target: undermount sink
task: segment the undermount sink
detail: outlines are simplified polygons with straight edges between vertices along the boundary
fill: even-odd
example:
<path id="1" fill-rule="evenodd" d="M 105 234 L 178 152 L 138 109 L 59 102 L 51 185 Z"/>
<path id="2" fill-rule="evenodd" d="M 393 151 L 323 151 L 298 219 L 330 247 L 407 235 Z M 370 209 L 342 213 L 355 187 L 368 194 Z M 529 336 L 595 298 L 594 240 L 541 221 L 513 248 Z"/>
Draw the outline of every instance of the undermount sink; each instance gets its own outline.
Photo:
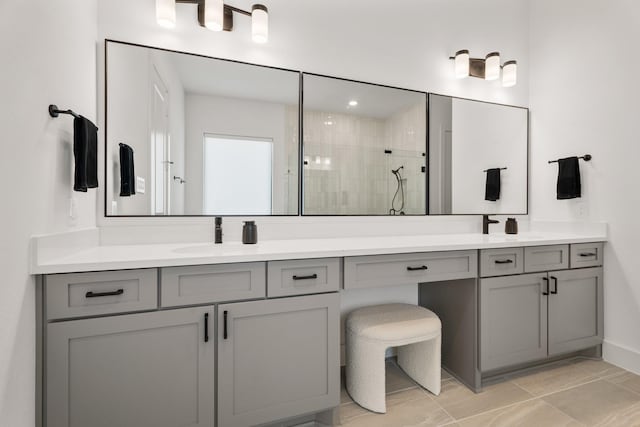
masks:
<path id="1" fill-rule="evenodd" d="M 214 254 L 222 252 L 224 250 L 234 249 L 246 246 L 239 242 L 230 242 L 228 243 L 219 244 L 209 243 L 205 243 L 181 247 L 176 248 L 171 251 L 181 254 Z"/>
<path id="2" fill-rule="evenodd" d="M 489 235 L 490 239 L 503 240 L 501 239 L 510 240 L 518 240 L 527 239 L 536 240 L 540 240 L 546 237 L 537 233 L 524 232 L 517 234 L 507 234 L 505 233 Z"/>

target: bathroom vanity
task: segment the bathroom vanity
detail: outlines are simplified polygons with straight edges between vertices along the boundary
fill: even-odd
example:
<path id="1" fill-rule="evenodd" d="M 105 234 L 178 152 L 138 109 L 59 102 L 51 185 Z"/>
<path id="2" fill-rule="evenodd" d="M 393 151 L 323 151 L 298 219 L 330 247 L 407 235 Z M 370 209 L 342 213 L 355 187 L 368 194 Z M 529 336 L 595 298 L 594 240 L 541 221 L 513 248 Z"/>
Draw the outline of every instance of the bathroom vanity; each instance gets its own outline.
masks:
<path id="1" fill-rule="evenodd" d="M 443 321 L 443 366 L 476 392 L 481 390 L 483 378 L 589 348 L 597 353 L 602 340 L 603 234 L 558 234 L 516 236 L 449 235 L 269 241 L 250 248 L 235 244 L 100 246 L 55 259 L 34 259 L 33 272 L 38 275 L 39 352 L 38 375 L 43 427 L 138 425 L 171 426 L 250 426 L 330 411 L 340 403 L 340 292 L 413 284 L 418 285 L 420 303 L 436 312 Z"/>

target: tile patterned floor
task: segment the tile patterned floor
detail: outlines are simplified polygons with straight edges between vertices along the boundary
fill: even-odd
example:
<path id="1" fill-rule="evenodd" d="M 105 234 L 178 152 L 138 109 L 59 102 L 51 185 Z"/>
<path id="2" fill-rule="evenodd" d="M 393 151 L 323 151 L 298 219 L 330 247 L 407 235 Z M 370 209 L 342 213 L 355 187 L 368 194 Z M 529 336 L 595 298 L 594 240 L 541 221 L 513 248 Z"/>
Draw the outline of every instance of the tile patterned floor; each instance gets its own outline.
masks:
<path id="1" fill-rule="evenodd" d="M 503 377 L 500 381 L 486 387 L 482 393 L 475 394 L 443 371 L 441 395 L 435 396 L 419 387 L 392 361 L 388 361 L 386 374 L 387 414 L 374 414 L 362 408 L 351 400 L 343 385 L 340 410 L 340 417 L 343 427 L 406 427 L 447 426 L 474 427 L 478 426 L 507 427 L 555 427 L 593 426 L 604 427 L 640 427 L 640 376 L 631 373 L 602 361 L 578 358 L 531 370 L 523 374 Z"/>

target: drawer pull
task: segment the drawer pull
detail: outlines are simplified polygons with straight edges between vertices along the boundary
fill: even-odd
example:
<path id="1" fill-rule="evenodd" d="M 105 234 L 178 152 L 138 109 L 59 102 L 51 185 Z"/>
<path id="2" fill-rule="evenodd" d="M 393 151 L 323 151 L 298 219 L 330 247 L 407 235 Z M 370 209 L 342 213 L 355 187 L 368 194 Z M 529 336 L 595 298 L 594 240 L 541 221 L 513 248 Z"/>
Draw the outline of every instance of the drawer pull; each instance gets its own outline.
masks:
<path id="1" fill-rule="evenodd" d="M 228 311 L 225 310 L 223 313 L 223 338 L 225 341 L 228 337 Z"/>
<path id="2" fill-rule="evenodd" d="M 544 289 L 542 295 L 547 296 L 549 295 L 549 279 L 546 277 L 542 278 L 542 279 L 545 283 L 545 291 Z"/>
<path id="3" fill-rule="evenodd" d="M 117 289 L 119 290 L 108 292 L 96 292 L 90 291 L 85 294 L 86 299 L 87 298 L 93 298 L 111 296 L 116 296 L 124 294 L 124 289 Z"/>
<path id="4" fill-rule="evenodd" d="M 554 281 L 554 290 L 549 293 L 553 295 L 559 294 L 558 293 L 558 278 L 553 276 L 549 277 Z"/>
<path id="5" fill-rule="evenodd" d="M 209 313 L 205 313 L 204 316 L 204 342 L 208 342 L 209 340 Z"/>
<path id="6" fill-rule="evenodd" d="M 319 275 L 315 274 L 311 274 L 313 275 L 303 276 L 298 276 L 294 275 L 292 278 L 297 281 L 298 280 L 306 280 L 317 279 Z"/>
<path id="7" fill-rule="evenodd" d="M 512 264 L 514 261 L 510 259 L 506 259 L 508 260 L 494 260 L 495 264 Z"/>
<path id="8" fill-rule="evenodd" d="M 417 271 L 428 270 L 428 266 L 422 265 L 424 266 L 416 267 L 407 267 L 407 271 Z"/>
<path id="9" fill-rule="evenodd" d="M 580 253 L 579 256 L 582 257 L 594 257 L 598 255 L 595 253 Z"/>

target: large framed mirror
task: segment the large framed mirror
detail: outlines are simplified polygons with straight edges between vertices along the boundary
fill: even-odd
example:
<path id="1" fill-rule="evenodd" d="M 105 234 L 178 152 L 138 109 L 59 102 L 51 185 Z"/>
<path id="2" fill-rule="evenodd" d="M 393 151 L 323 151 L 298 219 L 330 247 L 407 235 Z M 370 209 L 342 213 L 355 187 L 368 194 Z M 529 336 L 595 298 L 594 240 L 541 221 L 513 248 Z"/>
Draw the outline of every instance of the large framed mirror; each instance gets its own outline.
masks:
<path id="1" fill-rule="evenodd" d="M 113 41 L 106 41 L 106 171 L 105 216 L 144 216 L 221 215 L 225 216 L 298 215 L 299 173 L 299 118 L 300 72 L 205 57 Z"/>
<path id="2" fill-rule="evenodd" d="M 427 144 L 426 120 L 427 93 L 312 74 L 303 73 L 303 215 L 425 215 L 427 211 L 427 181 L 426 166 Z"/>
<path id="3" fill-rule="evenodd" d="M 497 214 L 515 215 L 528 213 L 528 109 L 433 94 L 429 94 L 429 215 Z"/>

